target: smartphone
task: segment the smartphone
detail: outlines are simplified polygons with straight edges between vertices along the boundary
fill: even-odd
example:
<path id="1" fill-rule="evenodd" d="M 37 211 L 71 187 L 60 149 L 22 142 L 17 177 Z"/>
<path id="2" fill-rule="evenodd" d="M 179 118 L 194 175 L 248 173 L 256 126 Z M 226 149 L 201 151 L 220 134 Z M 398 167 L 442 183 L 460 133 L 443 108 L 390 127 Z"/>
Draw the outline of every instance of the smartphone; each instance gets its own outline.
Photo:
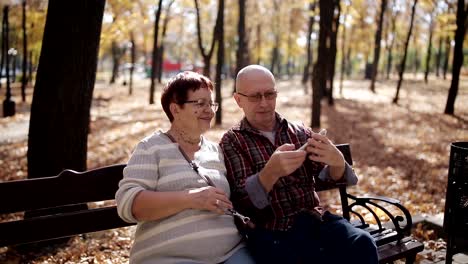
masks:
<path id="1" fill-rule="evenodd" d="M 322 129 L 317 133 L 324 136 L 326 136 L 327 132 L 327 130 L 326 129 Z M 299 148 L 297 149 L 300 150 L 305 150 L 308 145 L 308 142 L 307 142 L 304 144 Z"/>

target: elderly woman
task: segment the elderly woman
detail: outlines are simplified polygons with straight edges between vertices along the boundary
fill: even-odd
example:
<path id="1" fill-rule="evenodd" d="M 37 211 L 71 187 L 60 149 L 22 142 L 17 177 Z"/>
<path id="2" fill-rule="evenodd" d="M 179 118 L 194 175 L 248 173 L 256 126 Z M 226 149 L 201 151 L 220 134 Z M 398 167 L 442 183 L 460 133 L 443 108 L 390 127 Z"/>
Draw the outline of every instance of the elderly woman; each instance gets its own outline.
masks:
<path id="1" fill-rule="evenodd" d="M 158 131 L 139 142 L 124 171 L 124 177 L 119 184 L 116 198 L 119 216 L 125 221 L 138 223 L 135 235 L 135 241 L 130 254 L 130 263 L 253 263 L 251 258 L 234 223 L 233 215 L 227 213 L 231 208 L 229 185 L 225 177 L 226 172 L 223 155 L 218 145 L 204 138 L 202 134 L 210 128 L 210 124 L 218 105 L 213 102 L 213 84 L 208 78 L 193 72 L 182 72 L 169 81 L 162 94 L 161 101 L 162 106 L 171 123 L 170 129 L 166 132 Z"/>

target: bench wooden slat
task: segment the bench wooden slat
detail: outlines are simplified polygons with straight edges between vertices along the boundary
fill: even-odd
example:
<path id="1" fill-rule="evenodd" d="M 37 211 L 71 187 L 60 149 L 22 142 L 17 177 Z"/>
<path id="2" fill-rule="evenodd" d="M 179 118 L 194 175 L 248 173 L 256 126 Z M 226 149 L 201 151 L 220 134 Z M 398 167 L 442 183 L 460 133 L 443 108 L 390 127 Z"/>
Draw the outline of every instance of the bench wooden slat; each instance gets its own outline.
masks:
<path id="1" fill-rule="evenodd" d="M 113 200 L 117 189 L 118 183 L 122 178 L 122 171 L 126 164 L 120 164 L 83 172 L 78 172 L 66 170 L 57 176 L 0 183 L 0 214 L 34 210 L 74 204 L 107 200 Z"/>
<path id="2" fill-rule="evenodd" d="M 399 259 L 405 258 L 409 256 L 414 256 L 415 257 L 418 252 L 421 252 L 424 248 L 423 244 L 413 239 L 408 237 L 400 241 L 393 242 L 383 245 L 378 248 L 379 259 L 379 263 L 391 263 Z M 411 260 L 414 261 L 414 259 Z"/>
<path id="3" fill-rule="evenodd" d="M 92 232 L 122 227 L 132 225 L 123 221 L 118 215 L 116 207 L 98 208 L 67 213 L 39 217 L 23 220 L 1 223 L 0 226 L 0 247 L 19 244 L 42 241 L 52 239 L 72 236 Z"/>
<path id="4" fill-rule="evenodd" d="M 401 236 L 395 231 L 390 230 L 389 232 L 381 233 L 377 233 L 373 234 L 373 236 L 375 239 L 377 246 L 382 246 L 380 245 L 386 244 L 390 242 L 398 240 Z"/>

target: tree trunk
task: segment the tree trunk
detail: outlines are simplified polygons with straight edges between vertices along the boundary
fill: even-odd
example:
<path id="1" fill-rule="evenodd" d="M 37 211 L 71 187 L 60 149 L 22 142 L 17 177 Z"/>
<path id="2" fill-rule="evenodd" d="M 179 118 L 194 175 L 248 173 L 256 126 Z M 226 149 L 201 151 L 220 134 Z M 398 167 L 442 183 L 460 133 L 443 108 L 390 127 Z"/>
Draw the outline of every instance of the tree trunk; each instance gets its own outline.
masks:
<path id="1" fill-rule="evenodd" d="M 158 48 L 157 65 L 156 70 L 157 68 L 157 73 L 156 73 L 159 85 L 160 84 L 162 83 L 162 77 L 164 70 L 163 66 L 164 58 L 164 53 L 165 49 L 163 41 L 164 41 L 162 37 L 160 46 Z"/>
<path id="2" fill-rule="evenodd" d="M 346 60 L 346 51 L 345 44 L 347 40 L 346 37 L 347 30 L 345 24 L 346 26 L 346 21 L 348 13 L 349 7 L 347 3 L 343 15 L 343 20 L 341 48 L 341 57 L 340 76 L 340 80 L 339 91 L 340 95 L 343 95 L 343 83 L 346 66 L 347 61 Z"/>
<path id="3" fill-rule="evenodd" d="M 130 49 L 131 64 L 130 68 L 129 85 L 129 95 L 132 95 L 133 91 L 133 78 L 136 60 L 136 45 L 134 37 L 134 33 L 132 30 L 130 33 L 131 51 Z"/>
<path id="4" fill-rule="evenodd" d="M 307 85 L 306 85 L 309 79 L 310 74 L 311 76 L 310 66 L 313 62 L 313 54 L 311 44 L 311 37 L 315 20 L 315 16 L 311 14 L 314 12 L 316 3 L 314 2 L 309 3 L 309 15 L 307 36 L 306 53 L 307 51 L 306 61 L 303 72 L 302 84 L 304 85 L 304 93 L 308 95 L 308 89 Z"/>
<path id="5" fill-rule="evenodd" d="M 329 85 L 328 94 L 328 102 L 330 106 L 334 104 L 333 92 L 334 88 L 334 79 L 336 59 L 337 47 L 337 39 L 339 27 L 339 19 L 341 11 L 340 0 L 334 0 L 333 15 L 334 15 L 332 23 L 332 30 L 330 40 L 330 46 L 329 57 L 330 55 L 328 70 L 328 79 Z"/>
<path id="6" fill-rule="evenodd" d="M 158 46 L 159 26 L 159 22 L 161 14 L 162 4 L 163 0 L 159 0 L 158 7 L 155 14 L 154 31 L 154 39 L 153 46 L 151 70 L 151 77 L 149 100 L 149 104 L 154 104 L 155 81 L 157 70 Z"/>
<path id="7" fill-rule="evenodd" d="M 22 101 L 25 102 L 26 100 L 26 91 L 25 93 L 27 82 L 27 60 L 28 56 L 27 41 L 26 20 L 26 0 L 23 0 L 22 5 L 22 22 L 23 42 L 23 48 L 22 69 L 21 89 L 22 97 Z"/>
<path id="8" fill-rule="evenodd" d="M 202 36 L 201 32 L 200 11 L 198 0 L 193 0 L 195 1 L 197 24 L 197 28 L 198 44 L 201 54 L 203 58 L 204 64 L 203 74 L 208 77 L 210 78 L 211 59 L 213 53 L 216 40 L 215 37 L 215 30 L 217 26 L 216 23 L 218 23 L 218 19 L 216 19 L 216 22 L 214 27 L 212 41 L 210 47 L 210 49 L 206 52 L 203 46 Z"/>
<path id="9" fill-rule="evenodd" d="M 217 26 L 215 29 L 215 34 L 218 45 L 217 46 L 217 60 L 215 80 L 216 101 L 219 105 L 219 109 L 216 113 L 215 120 L 216 125 L 222 125 L 222 77 L 221 79 L 224 62 L 224 0 L 219 0 L 218 5 Z"/>
<path id="10" fill-rule="evenodd" d="M 119 68 L 121 56 L 121 52 L 122 53 L 115 40 L 113 40 L 111 45 L 112 53 L 112 63 L 113 61 L 112 73 L 111 78 L 109 82 L 111 84 L 115 83 L 116 79 L 118 78 L 119 72 Z"/>
<path id="11" fill-rule="evenodd" d="M 272 19 L 273 27 L 272 33 L 274 40 L 273 48 L 272 49 L 271 66 L 270 70 L 274 75 L 280 75 L 281 71 L 280 62 L 280 23 L 279 19 L 280 7 L 280 2 L 279 0 L 275 0 L 273 1 L 274 9 L 274 15 Z"/>
<path id="12" fill-rule="evenodd" d="M 33 69 L 33 52 L 31 51 L 29 51 L 29 58 L 28 62 L 29 60 L 28 75 L 28 81 L 32 83 L 31 84 L 33 83 L 33 79 L 32 75 Z"/>
<path id="13" fill-rule="evenodd" d="M 256 46 L 257 58 L 256 62 L 257 64 L 261 64 L 261 51 L 262 53 L 261 46 L 261 36 L 262 28 L 261 24 L 258 24 L 256 28 Z"/>
<path id="14" fill-rule="evenodd" d="M 291 69 L 292 64 L 293 66 L 293 61 L 291 53 L 292 45 L 293 37 L 292 39 L 292 34 L 287 34 L 287 40 L 286 59 L 286 73 L 289 79 L 291 78 L 291 73 L 292 75 Z M 294 13 L 295 15 L 294 9 L 291 9 L 289 13 L 289 22 L 288 27 L 289 27 L 288 31 L 291 32 L 292 32 L 293 21 L 294 19 Z"/>
<path id="15" fill-rule="evenodd" d="M 346 53 L 346 64 L 345 62 L 346 67 L 345 72 L 346 72 L 346 76 L 349 77 L 351 76 L 352 72 L 351 55 L 351 45 L 348 45 L 348 47 Z M 351 33 L 353 33 L 353 27 L 351 30 Z"/>
<path id="16" fill-rule="evenodd" d="M 165 47 L 165 38 L 166 36 L 168 23 L 171 17 L 170 14 L 170 9 L 175 0 L 172 0 L 167 6 L 166 11 L 166 15 L 163 22 L 163 28 L 162 32 L 160 48 L 159 47 L 158 65 L 157 70 L 158 68 L 158 74 L 157 72 L 158 79 L 158 83 L 161 83 L 163 71 L 164 71 L 163 66 Z"/>
<path id="17" fill-rule="evenodd" d="M 420 63 L 419 56 L 418 48 L 417 43 L 417 37 L 413 37 L 414 53 L 413 68 L 414 66 L 414 78 L 418 77 L 417 76 L 417 73 L 419 70 Z M 418 35 L 417 32 L 413 35 L 417 36 Z"/>
<path id="18" fill-rule="evenodd" d="M 433 16 L 431 12 L 431 15 L 429 29 L 429 35 L 427 52 L 426 57 L 424 80 L 427 85 L 428 81 L 428 77 L 430 69 L 430 62 L 432 51 L 432 41 L 434 25 L 433 22 L 434 17 Z"/>
<path id="19" fill-rule="evenodd" d="M 28 143 L 28 178 L 33 178 L 56 175 L 64 169 L 70 169 L 80 171 L 86 170 L 87 150 L 87 142 L 89 130 L 90 112 L 93 90 L 95 82 L 101 27 L 105 4 L 105 0 L 87 0 L 75 1 L 49 0 L 41 52 L 32 102 Z M 67 45 L 63 44 L 63 39 L 67 39 Z M 63 12 L 67 9 L 71 12 Z"/>
<path id="20" fill-rule="evenodd" d="M 454 114 L 454 107 L 459 85 L 459 80 L 460 70 L 463 64 L 463 58 L 464 60 L 463 51 L 463 44 L 465 36 L 466 30 L 466 23 L 468 11 L 468 8 L 465 8 L 464 0 L 458 0 L 457 9 L 457 16 L 456 20 L 457 28 L 455 32 L 455 42 L 452 71 L 452 79 L 450 88 L 444 113 L 452 115 Z"/>
<path id="21" fill-rule="evenodd" d="M 2 23 L 1 36 L 1 51 L 0 70 L 0 79 L 2 79 L 3 75 L 3 70 L 5 67 L 5 62 L 7 55 L 7 45 L 5 45 L 5 40 L 6 36 L 5 32 L 6 28 L 5 25 L 6 17 L 7 16 L 3 15 Z M 7 5 L 3 7 L 3 13 L 5 14 L 6 11 L 5 10 L 9 8 L 8 5 Z M 2 86 L 0 81 L 0 91 Z"/>
<path id="22" fill-rule="evenodd" d="M 279 54 L 279 49 L 278 45 L 279 41 L 277 40 L 274 42 L 276 43 L 272 50 L 272 54 L 271 67 L 270 69 L 273 74 L 276 75 L 276 74 L 279 75 L 281 70 L 280 68 L 280 64 L 279 59 L 280 61 Z M 275 36 L 275 40 L 279 38 Z"/>
<path id="23" fill-rule="evenodd" d="M 8 53 L 9 49 L 9 42 L 10 44 L 9 38 L 10 34 L 9 17 L 9 5 L 5 5 L 3 9 L 2 36 L 2 44 L 5 48 L 5 57 L 6 57 L 5 61 L 6 83 L 6 96 L 3 102 L 3 116 L 6 117 L 10 116 L 14 116 L 16 111 L 15 108 L 15 102 L 11 98 L 12 94 L 11 93 L 10 68 L 10 59 L 11 55 Z"/>
<path id="24" fill-rule="evenodd" d="M 234 74 L 237 75 L 240 69 L 248 65 L 248 41 L 246 29 L 246 0 L 238 0 L 239 12 L 239 17 L 237 30 L 238 32 L 238 48 L 236 52 L 236 69 Z"/>
<path id="25" fill-rule="evenodd" d="M 248 48 L 248 39 L 246 29 L 246 0 L 238 0 L 239 12 L 239 17 L 237 30 L 238 34 L 238 40 L 237 44 L 238 48 L 236 51 L 236 62 L 235 71 L 233 75 L 236 76 L 239 71 L 250 63 L 250 58 Z M 234 77 L 233 88 L 233 94 L 235 91 L 236 83 Z"/>
<path id="26" fill-rule="evenodd" d="M 401 61 L 399 72 L 399 78 L 398 82 L 395 96 L 392 103 L 396 104 L 398 103 L 399 95 L 400 90 L 403 79 L 403 75 L 405 70 L 406 63 L 407 51 L 412 32 L 415 13 L 416 7 L 418 0 L 414 0 L 412 7 L 412 10 L 410 24 L 408 33 L 406 39 L 404 49 L 403 57 Z"/>
<path id="27" fill-rule="evenodd" d="M 451 49 L 451 40 L 449 35 L 448 35 L 445 40 L 445 53 L 443 69 L 443 79 L 446 80 L 446 74 L 448 70 L 448 62 L 450 57 Z"/>
<path id="28" fill-rule="evenodd" d="M 379 18 L 378 26 L 375 34 L 374 51 L 374 58 L 372 66 L 371 74 L 371 82 L 370 89 L 374 94 L 375 92 L 375 83 L 378 72 L 379 59 L 380 55 L 381 41 L 382 35 L 382 31 L 384 16 L 387 6 L 387 0 L 381 0 L 381 8 Z"/>
<path id="29" fill-rule="evenodd" d="M 386 75 L 387 81 L 390 77 L 390 73 L 392 68 L 393 54 L 392 54 L 395 41 L 397 35 L 396 28 L 396 19 L 398 15 L 398 12 L 396 12 L 392 17 L 391 26 L 392 38 L 388 49 L 387 60 L 387 77 Z"/>
<path id="30" fill-rule="evenodd" d="M 439 71 L 440 69 L 440 65 L 442 53 L 443 36 L 439 36 L 438 53 L 437 51 L 436 62 L 436 66 L 435 64 L 436 72 L 436 77 L 440 77 Z"/>
<path id="31" fill-rule="evenodd" d="M 328 60 L 330 59 L 329 54 L 329 49 L 326 44 L 331 42 L 331 36 L 333 20 L 334 2 L 327 0 L 319 0 L 320 16 L 319 26 L 320 24 L 317 58 L 316 64 L 313 69 L 312 82 L 313 91 L 312 98 L 312 111 L 311 128 L 319 128 L 321 125 L 320 119 L 321 111 L 321 104 L 322 92 L 325 88 L 327 84 L 328 74 Z"/>

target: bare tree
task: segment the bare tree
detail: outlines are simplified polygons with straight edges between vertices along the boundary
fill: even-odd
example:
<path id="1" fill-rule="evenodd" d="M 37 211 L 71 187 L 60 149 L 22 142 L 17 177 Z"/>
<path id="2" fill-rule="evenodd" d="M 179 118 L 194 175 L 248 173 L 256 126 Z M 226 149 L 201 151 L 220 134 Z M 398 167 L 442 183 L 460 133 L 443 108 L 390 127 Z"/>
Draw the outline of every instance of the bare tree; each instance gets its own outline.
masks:
<path id="1" fill-rule="evenodd" d="M 403 75 L 405 70 L 407 53 L 408 47 L 412 32 L 413 28 L 413 24 L 415 15 L 416 7 L 418 0 L 414 0 L 412 7 L 410 24 L 409 28 L 404 47 L 404 50 L 403 57 L 400 64 L 399 73 L 399 78 L 398 82 L 395 96 L 393 100 L 393 103 L 397 104 L 398 103 L 399 95 L 400 90 L 403 79 Z"/>
<path id="2" fill-rule="evenodd" d="M 341 96 L 343 93 L 343 81 L 347 62 L 346 57 L 346 52 L 345 43 L 347 42 L 346 35 L 347 31 L 346 26 L 346 20 L 348 15 L 348 11 L 351 4 L 346 2 L 346 7 L 343 14 L 343 24 L 342 31 L 341 52 L 341 56 L 340 75 L 340 79 L 339 92 Z"/>
<path id="3" fill-rule="evenodd" d="M 11 93 L 10 70 L 9 38 L 10 34 L 9 32 L 10 28 L 9 23 L 9 5 L 5 5 L 3 8 L 2 32 L 2 42 L 3 56 L 5 56 L 5 62 L 6 84 L 6 96 L 3 102 L 3 117 L 11 116 L 15 115 L 16 112 L 15 107 L 16 109 L 15 102 L 11 98 L 12 94 Z M 0 71 L 4 69 L 2 68 Z"/>
<path id="4" fill-rule="evenodd" d="M 211 60 L 213 53 L 216 40 L 215 35 L 215 30 L 213 30 L 213 35 L 210 47 L 208 51 L 205 51 L 203 44 L 202 36 L 201 32 L 200 11 L 199 4 L 198 0 L 194 0 L 195 2 L 196 11 L 197 25 L 197 29 L 198 43 L 199 49 L 203 58 L 204 64 L 203 74 L 208 77 L 210 77 Z M 218 23 L 218 19 L 216 19 L 216 23 Z M 215 23 L 214 29 L 216 29 L 216 25 Z"/>
<path id="5" fill-rule="evenodd" d="M 448 64 L 450 56 L 451 50 L 451 40 L 450 35 L 447 35 L 445 39 L 445 49 L 443 69 L 443 79 L 446 80 L 446 76 L 448 69 Z"/>
<path id="6" fill-rule="evenodd" d="M 328 87 L 327 92 L 329 106 L 334 104 L 333 92 L 334 88 L 334 79 L 336 59 L 337 47 L 337 40 L 339 25 L 339 19 L 341 12 L 340 0 L 333 0 L 333 12 L 332 29 L 330 38 L 330 42 L 329 57 L 327 69 L 328 74 Z"/>
<path id="7" fill-rule="evenodd" d="M 163 0 L 159 0 L 158 7 L 155 14 L 154 31 L 154 38 L 152 56 L 151 78 L 150 89 L 149 100 L 149 104 L 154 104 L 154 100 L 155 84 L 156 73 L 158 72 L 157 66 L 158 58 L 158 46 L 159 26 L 159 22 L 161 15 L 162 8 L 162 4 Z"/>
<path id="8" fill-rule="evenodd" d="M 313 13 L 315 9 L 316 3 L 315 1 L 309 3 L 309 14 L 307 39 L 306 50 L 307 54 L 306 58 L 306 62 L 304 66 L 303 74 L 302 83 L 304 86 L 304 91 L 306 95 L 308 92 L 308 88 L 306 84 L 307 84 L 309 77 L 311 74 L 310 68 L 312 63 L 313 63 L 313 53 L 311 45 L 311 36 L 313 31 L 313 27 L 315 22 L 315 17 Z"/>
<path id="9" fill-rule="evenodd" d="M 27 62 L 28 54 L 27 41 L 26 20 L 26 0 L 22 0 L 22 22 L 23 42 L 23 48 L 22 69 L 21 90 L 22 97 L 22 101 L 25 102 L 26 100 L 26 91 L 25 93 L 27 82 L 28 82 L 27 75 L 27 66 L 28 60 Z"/>
<path id="10" fill-rule="evenodd" d="M 456 20 L 457 28 L 455 32 L 455 42 L 452 71 L 452 79 L 450 88 L 444 113 L 452 115 L 454 114 L 454 107 L 459 85 L 459 77 L 461 68 L 463 64 L 463 44 L 466 32 L 467 22 L 468 7 L 464 5 L 464 0 L 458 0 L 457 9 L 457 13 Z"/>
<path id="11" fill-rule="evenodd" d="M 384 16 L 387 6 L 387 0 L 381 0 L 381 4 L 380 11 L 379 20 L 375 36 L 374 51 L 374 58 L 372 66 L 371 75 L 371 80 L 370 89 L 374 94 L 375 92 L 375 83 L 378 71 L 378 67 L 380 55 L 381 42 L 382 36 L 382 32 Z"/>
<path id="12" fill-rule="evenodd" d="M 387 46 L 387 57 L 386 78 L 389 79 L 391 70 L 392 69 L 393 53 L 393 49 L 397 35 L 396 28 L 396 19 L 399 13 L 398 9 L 394 8 L 396 3 L 394 0 L 394 4 L 392 10 L 397 10 L 392 14 L 391 21 L 391 26 L 390 37 L 391 35 L 390 45 Z"/>
<path id="13" fill-rule="evenodd" d="M 271 60 L 271 64 L 270 71 L 274 74 L 278 74 L 279 76 L 281 69 L 280 64 L 280 15 L 281 1 L 277 0 L 273 0 L 274 9 L 273 22 L 272 20 L 273 28 L 273 36 L 274 40 L 273 44 Z"/>
<path id="14" fill-rule="evenodd" d="M 429 25 L 429 33 L 428 46 L 426 54 L 426 58 L 424 80 L 427 85 L 428 82 L 428 77 L 430 69 L 430 63 L 432 52 L 432 42 L 434 27 L 434 14 L 435 6 L 432 11 L 431 10 Z"/>
<path id="15" fill-rule="evenodd" d="M 163 21 L 163 28 L 161 36 L 161 42 L 158 49 L 159 49 L 158 56 L 158 65 L 157 70 L 158 70 L 157 74 L 158 78 L 158 83 L 161 83 L 162 76 L 163 70 L 163 66 L 165 47 L 165 39 L 167 31 L 167 27 L 170 19 L 171 17 L 170 13 L 170 9 L 173 4 L 176 0 L 171 0 L 167 6 L 166 9 L 166 14 Z"/>
<path id="16" fill-rule="evenodd" d="M 133 78 L 136 60 L 136 44 L 133 31 L 134 30 L 130 31 L 130 55 L 131 63 L 129 71 L 129 95 L 132 95 L 133 91 Z"/>
<path id="17" fill-rule="evenodd" d="M 222 84 L 222 73 L 224 62 L 224 0 L 218 0 L 218 10 L 217 21 L 215 31 L 215 37 L 217 41 L 217 60 L 215 80 L 216 101 L 219 105 L 219 109 L 216 113 L 215 122 L 218 125 L 222 124 L 222 88 L 221 90 Z"/>
<path id="18" fill-rule="evenodd" d="M 248 40 L 246 28 L 246 0 L 238 0 L 239 10 L 239 17 L 237 30 L 238 32 L 238 48 L 236 51 L 236 70 L 235 75 L 238 71 L 249 63 L 248 46 Z"/>
<path id="19" fill-rule="evenodd" d="M 115 83 L 115 82 L 119 75 L 119 69 L 121 61 L 126 52 L 126 48 L 125 46 L 121 46 L 114 40 L 113 40 L 111 45 L 112 59 L 112 74 L 110 79 L 109 82 L 111 84 Z"/>
<path id="20" fill-rule="evenodd" d="M 319 26 L 320 24 L 317 58 L 316 64 L 313 69 L 312 80 L 312 86 L 313 90 L 312 99 L 312 108 L 311 127 L 316 128 L 320 127 L 321 106 L 320 104 L 322 97 L 322 93 L 326 88 L 327 82 L 329 79 L 329 72 L 328 67 L 331 65 L 329 61 L 330 59 L 330 47 L 326 44 L 332 42 L 333 22 L 335 6 L 335 2 L 327 0 L 319 0 L 320 16 Z"/>
<path id="21" fill-rule="evenodd" d="M 440 76 L 439 71 L 440 73 L 440 66 L 442 53 L 443 37 L 441 36 L 439 36 L 438 51 L 436 57 L 435 67 L 436 69 L 436 76 L 438 77 Z"/>

